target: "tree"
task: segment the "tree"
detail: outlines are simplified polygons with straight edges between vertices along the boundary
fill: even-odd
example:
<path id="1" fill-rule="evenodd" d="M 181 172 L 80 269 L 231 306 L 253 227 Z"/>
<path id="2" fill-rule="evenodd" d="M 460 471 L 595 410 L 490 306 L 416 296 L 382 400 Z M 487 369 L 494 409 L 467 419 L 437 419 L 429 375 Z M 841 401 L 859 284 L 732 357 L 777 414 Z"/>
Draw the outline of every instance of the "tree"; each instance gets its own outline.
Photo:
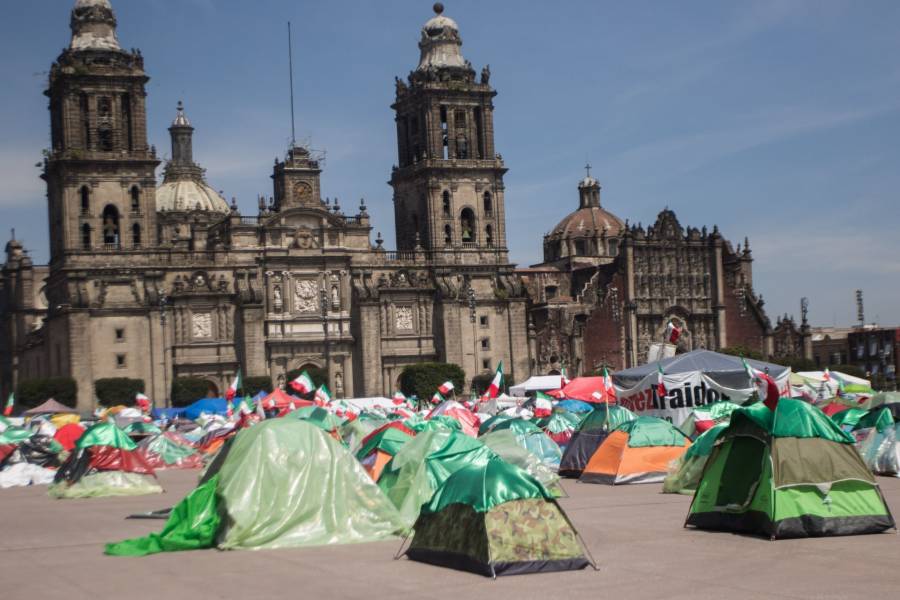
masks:
<path id="1" fill-rule="evenodd" d="M 721 353 L 736 356 L 741 356 L 748 359 L 759 360 L 765 360 L 761 352 L 739 345 L 723 348 L 718 351 Z"/>
<path id="2" fill-rule="evenodd" d="M 107 407 L 119 405 L 129 406 L 134 406 L 136 394 L 145 392 L 145 383 L 142 379 L 119 378 L 106 378 L 97 380 L 94 382 L 95 394 L 101 406 Z"/>
<path id="3" fill-rule="evenodd" d="M 17 408 L 27 409 L 35 407 L 47 400 L 52 398 L 65 405 L 74 408 L 77 403 L 77 382 L 71 377 L 48 377 L 28 380 L 20 382 L 16 391 L 16 402 Z"/>
<path id="4" fill-rule="evenodd" d="M 172 383 L 172 404 L 177 407 L 186 406 L 199 399 L 212 397 L 214 390 L 210 383 L 204 379 L 191 377 L 176 377 Z"/>
<path id="5" fill-rule="evenodd" d="M 450 380 L 458 392 L 462 392 L 465 381 L 465 373 L 460 366 L 450 363 L 430 363 L 426 362 L 407 366 L 402 371 L 400 377 L 401 391 L 408 396 L 415 396 L 421 400 L 428 401 L 442 383 Z"/>
<path id="6" fill-rule="evenodd" d="M 272 379 L 268 376 L 253 376 L 244 378 L 242 382 L 243 389 L 238 391 L 241 395 L 253 397 L 260 392 L 271 393 L 273 390 Z"/>
<path id="7" fill-rule="evenodd" d="M 483 395 L 487 390 L 494 377 L 494 373 L 482 373 L 477 375 L 473 376 L 471 383 L 472 387 L 479 396 Z"/>

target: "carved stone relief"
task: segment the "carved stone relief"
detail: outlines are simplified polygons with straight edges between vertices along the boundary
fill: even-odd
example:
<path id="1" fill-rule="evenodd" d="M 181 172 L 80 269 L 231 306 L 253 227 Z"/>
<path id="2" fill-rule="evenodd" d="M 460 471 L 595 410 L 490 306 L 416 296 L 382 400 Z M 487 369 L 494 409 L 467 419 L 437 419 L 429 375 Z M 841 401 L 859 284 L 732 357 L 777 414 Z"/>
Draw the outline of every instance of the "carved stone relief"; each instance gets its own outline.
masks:
<path id="1" fill-rule="evenodd" d="M 409 306 L 397 306 L 395 309 L 395 328 L 400 331 L 411 331 L 414 329 L 413 320 L 413 309 Z"/>
<path id="2" fill-rule="evenodd" d="M 210 313 L 194 313 L 192 316 L 192 337 L 196 339 L 208 339 L 212 337 L 212 317 Z"/>
<path id="3" fill-rule="evenodd" d="M 316 282 L 312 280 L 305 280 L 301 279 L 295 281 L 294 298 L 294 312 L 299 313 L 305 313 L 316 312 L 318 309 L 317 289 Z"/>

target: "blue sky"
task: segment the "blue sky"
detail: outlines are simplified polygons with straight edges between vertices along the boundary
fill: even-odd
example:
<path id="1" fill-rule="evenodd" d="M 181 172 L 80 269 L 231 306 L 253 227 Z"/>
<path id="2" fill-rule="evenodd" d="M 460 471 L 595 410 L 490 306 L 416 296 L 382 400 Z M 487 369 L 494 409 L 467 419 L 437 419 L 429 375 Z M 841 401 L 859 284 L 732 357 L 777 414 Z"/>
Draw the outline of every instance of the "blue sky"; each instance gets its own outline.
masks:
<path id="1" fill-rule="evenodd" d="M 509 244 L 513 260 L 524 266 L 541 260 L 541 236 L 578 204 L 576 184 L 588 159 L 603 185 L 603 205 L 624 219 L 649 224 L 666 205 L 675 211 L 683 225 L 717 225 L 735 244 L 748 235 L 755 256 L 754 281 L 770 316 L 799 312 L 799 297 L 809 296 L 811 321 L 817 325 L 852 324 L 855 318 L 854 289 L 865 291 L 867 320 L 900 325 L 900 44 L 900 2 L 871 0 L 621 2 L 568 0 L 561 2 L 447 0 L 445 14 L 460 22 L 465 56 L 478 68 L 489 62 L 496 90 L 496 142 L 509 168 L 506 194 Z M 393 246 L 391 191 L 386 182 L 397 155 L 392 111 L 393 79 L 416 67 L 418 31 L 431 14 L 431 2 L 404 0 L 310 2 L 306 0 L 114 0 L 122 46 L 142 48 L 149 75 L 149 136 L 163 155 L 169 155 L 167 127 L 181 98 L 195 127 L 195 157 L 208 171 L 209 183 L 237 201 L 245 214 L 255 214 L 257 193 L 271 194 L 271 164 L 285 151 L 290 137 L 285 22 L 294 22 L 298 137 L 327 152 L 322 192 L 349 209 L 365 196 L 377 231 Z M 46 202 L 37 164 L 50 134 L 43 90 L 49 65 L 69 40 L 68 19 L 73 0 L 19 2 L 16 17 L 0 21 L 0 226 L 14 227 L 37 261 L 47 260 Z"/>

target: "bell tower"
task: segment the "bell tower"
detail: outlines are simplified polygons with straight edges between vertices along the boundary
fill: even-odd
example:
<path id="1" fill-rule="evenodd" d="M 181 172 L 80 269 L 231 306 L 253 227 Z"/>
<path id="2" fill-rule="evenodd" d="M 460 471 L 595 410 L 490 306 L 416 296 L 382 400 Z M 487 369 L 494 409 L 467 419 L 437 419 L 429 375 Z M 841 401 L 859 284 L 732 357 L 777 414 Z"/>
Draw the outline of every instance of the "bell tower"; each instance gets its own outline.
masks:
<path id="1" fill-rule="evenodd" d="M 109 0 L 77 0 L 71 14 L 71 43 L 51 67 L 47 91 L 51 118 L 51 147 L 45 162 L 43 177 L 47 181 L 50 223 L 51 265 L 57 265 L 74 257 L 92 256 L 98 252 L 140 249 L 155 229 L 155 170 L 159 163 L 147 140 L 145 86 L 149 79 L 144 72 L 143 59 L 139 51 L 125 51 L 120 47 L 116 33 L 116 18 Z"/>
<path id="2" fill-rule="evenodd" d="M 479 78 L 461 51 L 462 41 L 457 23 L 443 14 L 444 6 L 438 2 L 434 7 L 435 16 L 424 25 L 419 43 L 420 55 L 419 64 L 406 81 L 396 78 L 395 118 L 398 144 L 398 165 L 393 171 L 390 183 L 394 189 L 395 221 L 398 249 L 406 252 L 419 248 L 435 253 L 444 252 L 492 254 L 500 262 L 507 262 L 503 176 L 506 171 L 500 156 L 495 153 L 493 126 L 493 99 L 496 93 L 490 85 L 490 68 L 485 66 Z"/>

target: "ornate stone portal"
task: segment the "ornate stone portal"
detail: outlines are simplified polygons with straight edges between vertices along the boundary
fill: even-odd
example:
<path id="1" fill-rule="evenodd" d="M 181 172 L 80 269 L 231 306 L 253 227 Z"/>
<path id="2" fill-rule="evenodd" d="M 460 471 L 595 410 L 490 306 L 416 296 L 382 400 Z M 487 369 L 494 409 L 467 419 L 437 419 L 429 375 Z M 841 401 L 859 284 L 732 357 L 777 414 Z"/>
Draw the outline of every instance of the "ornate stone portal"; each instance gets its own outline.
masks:
<path id="1" fill-rule="evenodd" d="M 294 312 L 299 313 L 313 313 L 317 312 L 319 307 L 318 294 L 318 289 L 315 281 L 306 279 L 297 279 L 294 284 Z"/>

